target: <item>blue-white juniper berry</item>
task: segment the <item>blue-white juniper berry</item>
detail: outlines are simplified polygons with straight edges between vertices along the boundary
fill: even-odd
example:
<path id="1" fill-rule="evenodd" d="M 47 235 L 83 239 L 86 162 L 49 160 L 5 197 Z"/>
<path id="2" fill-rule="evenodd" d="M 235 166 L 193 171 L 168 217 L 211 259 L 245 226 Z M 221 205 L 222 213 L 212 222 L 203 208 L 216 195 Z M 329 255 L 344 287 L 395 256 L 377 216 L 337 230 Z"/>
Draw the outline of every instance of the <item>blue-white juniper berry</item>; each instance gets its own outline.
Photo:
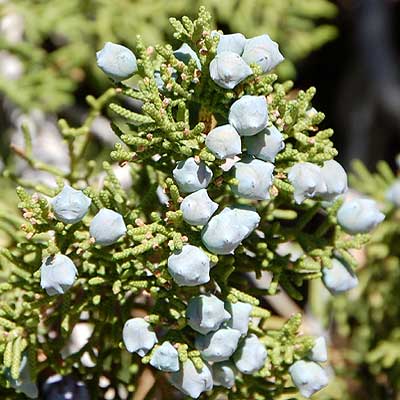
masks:
<path id="1" fill-rule="evenodd" d="M 70 258 L 61 254 L 55 254 L 57 255 L 49 256 L 44 259 L 40 269 L 41 280 L 40 284 L 42 288 L 46 290 L 47 294 L 51 295 L 64 294 L 74 283 L 78 272 L 76 266 Z"/>
<path id="2" fill-rule="evenodd" d="M 266 128 L 257 134 L 252 136 L 244 136 L 244 143 L 247 149 L 247 153 L 265 161 L 274 162 L 276 156 L 279 152 L 283 150 L 285 146 L 282 134 L 274 125 Z"/>
<path id="3" fill-rule="evenodd" d="M 210 182 L 212 178 L 213 174 L 211 170 L 205 163 L 201 161 L 197 163 L 193 157 L 188 158 L 188 159 L 178 162 L 177 165 L 173 171 L 173 176 L 180 190 L 184 193 L 191 193 L 201 189 L 206 188 Z"/>
<path id="4" fill-rule="evenodd" d="M 256 228 L 259 224 L 261 219 L 257 212 L 255 207 L 243 205 L 234 205 L 232 206 L 226 207 L 222 210 L 221 214 L 230 215 L 233 220 L 247 231 L 247 232 L 243 238 L 247 238 Z"/>
<path id="5" fill-rule="evenodd" d="M 180 206 L 180 210 L 182 211 L 184 221 L 191 225 L 205 225 L 218 208 L 218 204 L 210 199 L 206 189 L 201 189 L 197 191 L 190 194 L 184 198 Z"/>
<path id="6" fill-rule="evenodd" d="M 224 159 L 232 157 L 241 153 L 241 139 L 238 133 L 234 127 L 229 124 L 224 124 L 226 125 L 219 126 L 213 129 L 208 133 L 206 137 L 205 144 L 210 151 L 219 159 Z"/>
<path id="7" fill-rule="evenodd" d="M 233 172 L 234 178 L 236 178 L 239 184 L 232 184 L 231 186 L 233 193 L 243 198 L 255 200 L 265 200 L 270 198 L 269 189 L 272 184 L 274 165 L 271 163 L 256 159 L 252 159 L 246 158 L 234 165 Z"/>
<path id="8" fill-rule="evenodd" d="M 240 344 L 236 352 L 233 357 L 234 362 L 238 370 L 244 374 L 252 374 L 256 372 L 261 369 L 264 365 L 267 358 L 267 351 L 264 345 L 262 344 L 257 336 L 253 334 L 249 334 Z"/>
<path id="9" fill-rule="evenodd" d="M 323 368 L 318 364 L 312 361 L 307 361 L 301 360 L 296 362 L 289 368 L 289 372 L 292 378 L 293 382 L 299 390 L 302 396 L 309 398 L 315 393 L 320 390 L 328 384 L 329 380 L 327 375 Z"/>
<path id="10" fill-rule="evenodd" d="M 95 243 L 103 246 L 107 246 L 116 243 L 121 237 L 125 235 L 127 229 L 123 218 L 121 214 L 112 210 L 105 208 L 101 208 L 91 222 L 89 231 L 91 236 L 95 239 Z"/>
<path id="11" fill-rule="evenodd" d="M 234 386 L 235 382 L 235 378 L 237 374 L 237 371 L 233 363 L 229 361 L 224 361 L 226 362 L 214 363 L 213 362 L 212 369 L 213 382 L 215 386 L 222 386 L 230 389 Z"/>
<path id="12" fill-rule="evenodd" d="M 255 63 L 261 67 L 263 73 L 267 73 L 269 72 L 284 60 L 284 56 L 280 53 L 278 44 L 271 39 L 268 34 L 264 34 L 253 38 L 247 39 L 244 48 L 242 56 L 246 63 L 251 64 Z"/>
<path id="13" fill-rule="evenodd" d="M 386 193 L 386 199 L 393 203 L 396 207 L 400 207 L 400 180 L 398 179 L 390 186 Z"/>
<path id="14" fill-rule="evenodd" d="M 217 48 L 217 54 L 225 51 L 229 51 L 241 55 L 243 52 L 246 40 L 245 36 L 240 33 L 226 34 L 222 34 L 216 31 L 211 33 L 219 36 L 219 40 Z"/>
<path id="15" fill-rule="evenodd" d="M 237 207 L 226 207 L 218 214 L 212 217 L 206 226 L 202 229 L 202 241 L 208 250 L 216 254 L 232 254 L 244 239 L 248 237 L 257 226 L 260 220 L 260 218 L 256 211 L 250 207 L 239 206 Z"/>
<path id="16" fill-rule="evenodd" d="M 324 193 L 321 193 L 322 198 L 329 201 L 334 200 L 338 196 L 345 193 L 348 189 L 347 176 L 346 172 L 342 166 L 338 162 L 334 160 L 329 160 L 324 162 L 323 166 L 321 168 L 321 174 L 326 186 L 326 189 Z"/>
<path id="17" fill-rule="evenodd" d="M 332 258 L 332 267 L 324 267 L 322 270 L 323 275 L 322 279 L 324 284 L 329 291 L 333 294 L 339 294 L 347 291 L 352 289 L 358 285 L 358 278 L 348 265 L 343 261 L 336 258 Z"/>
<path id="18" fill-rule="evenodd" d="M 163 344 L 155 349 L 150 360 L 150 364 L 154 367 L 162 371 L 169 372 L 174 372 L 178 371 L 180 366 L 179 363 L 179 358 L 178 353 L 176 349 L 169 341 L 165 341 Z"/>
<path id="19" fill-rule="evenodd" d="M 209 67 L 211 79 L 219 86 L 225 89 L 233 89 L 241 82 L 253 73 L 251 69 L 238 54 L 231 51 L 224 51 L 216 55 L 216 56 L 211 62 Z"/>
<path id="20" fill-rule="evenodd" d="M 221 328 L 214 332 L 211 332 L 206 335 L 196 335 L 195 346 L 200 352 L 203 359 L 212 362 L 219 362 L 228 360 L 236 350 L 238 345 L 241 334 L 238 330 L 227 327 L 225 328 Z"/>
<path id="21" fill-rule="evenodd" d="M 202 241 L 206 248 L 213 253 L 222 255 L 227 254 L 232 254 L 234 251 L 240 244 L 246 236 L 248 232 L 247 228 L 232 220 L 232 213 L 222 212 L 211 218 L 207 225 L 202 229 Z"/>
<path id="22" fill-rule="evenodd" d="M 202 294 L 191 299 L 188 304 L 186 311 L 187 324 L 195 331 L 205 335 L 212 331 L 216 331 L 222 324 L 230 318 L 230 314 L 225 310 L 223 302 L 215 296 L 211 294 Z"/>
<path id="23" fill-rule="evenodd" d="M 225 305 L 226 310 L 231 314 L 231 319 L 227 323 L 228 326 L 234 329 L 239 331 L 242 335 L 246 335 L 248 331 L 248 327 L 250 320 L 250 315 L 253 308 L 250 304 L 238 301 L 237 303 L 226 302 Z"/>
<path id="24" fill-rule="evenodd" d="M 327 361 L 328 360 L 328 356 L 326 342 L 325 338 L 322 336 L 315 338 L 315 343 L 308 357 L 311 361 L 322 363 Z"/>
<path id="25" fill-rule="evenodd" d="M 294 188 L 294 196 L 296 203 L 300 204 L 307 198 L 312 198 L 326 192 L 326 185 L 321 173 L 321 168 L 317 165 L 307 162 L 299 162 L 290 168 L 288 175 L 288 179 Z"/>
<path id="26" fill-rule="evenodd" d="M 176 58 L 186 64 L 188 64 L 191 59 L 193 59 L 196 63 L 198 69 L 201 70 L 201 63 L 199 58 L 195 51 L 186 43 L 183 43 L 180 48 L 174 51 L 173 53 Z"/>
<path id="27" fill-rule="evenodd" d="M 210 274 L 211 263 L 209 258 L 204 251 L 197 247 L 186 243 L 181 250 L 177 251 L 170 255 L 167 262 L 168 266 L 168 270 L 175 282 L 179 286 L 195 286 L 207 283 L 210 279 L 209 272 Z"/>
<path id="28" fill-rule="evenodd" d="M 66 184 L 61 192 L 51 200 L 53 210 L 55 215 L 57 219 L 67 224 L 73 224 L 81 221 L 88 211 L 92 200 L 81 191 L 74 189 Z"/>
<path id="29" fill-rule="evenodd" d="M 170 200 L 169 196 L 165 193 L 165 191 L 163 187 L 159 185 L 156 190 L 156 195 L 160 204 L 165 205 L 163 206 L 168 206 Z"/>
<path id="30" fill-rule="evenodd" d="M 122 333 L 123 339 L 125 346 L 129 352 L 135 352 L 142 357 L 146 355 L 154 346 L 158 341 L 157 337 L 151 326 L 145 319 L 141 318 L 131 318 L 125 322 Z"/>
<path id="31" fill-rule="evenodd" d="M 173 385 L 185 394 L 193 398 L 198 398 L 203 392 L 211 390 L 213 386 L 213 381 L 211 371 L 209 366 L 204 363 L 202 369 L 197 369 L 194 365 L 192 361 L 189 359 L 183 363 L 179 371 L 175 372 L 170 375 L 170 380 Z"/>
<path id="32" fill-rule="evenodd" d="M 357 198 L 346 202 L 338 209 L 337 218 L 338 222 L 345 231 L 351 234 L 364 233 L 368 233 L 380 223 L 384 220 L 385 216 L 382 212 L 380 212 L 377 204 L 374 200 L 365 198 Z"/>
<path id="33" fill-rule="evenodd" d="M 106 42 L 104 48 L 96 53 L 98 67 L 108 76 L 115 81 L 119 82 L 132 76 L 137 70 L 137 63 L 136 58 L 133 52 L 124 46 L 110 42 Z"/>
<path id="34" fill-rule="evenodd" d="M 240 99 L 235 101 L 230 108 L 229 115 L 229 122 L 237 131 L 242 136 L 251 136 L 258 133 L 267 127 L 268 119 L 268 105 L 265 96 L 261 96 L 244 95 Z"/>

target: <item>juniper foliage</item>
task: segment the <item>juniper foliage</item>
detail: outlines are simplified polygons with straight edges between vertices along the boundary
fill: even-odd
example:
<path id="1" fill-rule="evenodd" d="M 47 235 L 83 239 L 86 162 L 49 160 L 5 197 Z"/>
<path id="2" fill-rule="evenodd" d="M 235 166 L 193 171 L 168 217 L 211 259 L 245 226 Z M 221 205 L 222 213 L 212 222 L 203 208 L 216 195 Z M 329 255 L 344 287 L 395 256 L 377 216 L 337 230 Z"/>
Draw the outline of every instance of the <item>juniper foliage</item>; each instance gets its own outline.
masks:
<path id="1" fill-rule="evenodd" d="M 262 75 L 258 65 L 251 65 L 253 74 L 232 90 L 220 89 L 209 77 L 209 64 L 215 56 L 219 37 L 211 35 L 211 15 L 201 6 L 197 19 L 170 19 L 176 40 L 190 45 L 200 57 L 201 73 L 193 59 L 186 64 L 175 58 L 171 44 L 145 47 L 142 37 L 137 37 L 134 49 L 138 63 L 138 74 L 129 83 L 119 83 L 98 98 L 86 98 L 91 110 L 82 127 L 72 127 L 64 119 L 59 122 L 60 130 L 69 147 L 70 166 L 67 172 L 33 159 L 29 131 L 25 129 L 25 148 L 14 148 L 15 152 L 37 170 L 46 171 L 57 177 L 57 188 L 22 180 L 6 171 L 20 185 L 17 189 L 22 218 L 8 214 L 0 215 L 2 228 L 8 236 L 8 244 L 0 250 L 1 269 L 0 352 L 3 358 L 1 383 L 11 398 L 15 398 L 5 373 L 10 371 L 12 379 L 18 379 L 22 356 L 27 354 L 33 381 L 50 371 L 65 376 L 73 372 L 83 378 L 94 398 L 102 398 L 111 387 L 122 398 L 121 390 L 135 393 L 153 353 L 140 358 L 129 354 L 122 343 L 122 331 L 125 322 L 133 316 L 144 316 L 160 337 L 171 342 L 177 349 L 181 363 L 189 359 L 200 369 L 204 362 L 194 344 L 194 333 L 188 326 L 185 313 L 189 300 L 203 292 L 212 293 L 222 300 L 233 303 L 240 301 L 253 306 L 249 333 L 256 334 L 269 353 L 263 369 L 252 375 L 239 375 L 232 390 L 216 387 L 203 398 L 260 399 L 287 398 L 296 392 L 288 374 L 289 367 L 297 360 L 304 359 L 314 345 L 314 338 L 300 334 L 301 316 L 296 314 L 285 323 L 273 316 L 266 306 L 265 298 L 284 291 L 296 300 L 302 300 L 305 282 L 321 278 L 321 266 L 329 266 L 334 255 L 338 255 L 353 268 L 358 264 L 349 251 L 365 244 L 370 235 L 346 236 L 336 222 L 336 213 L 341 203 L 339 199 L 327 205 L 316 199 L 307 199 L 301 204 L 294 203 L 293 187 L 288 180 L 288 170 L 297 162 L 308 162 L 318 165 L 335 157 L 337 152 L 330 139 L 333 133 L 332 129 L 318 130 L 325 115 L 312 109 L 311 102 L 316 90 L 294 91 L 292 82 L 278 83 L 276 74 Z M 213 172 L 213 179 L 208 188 L 209 195 L 222 207 L 237 204 L 254 206 L 261 218 L 258 228 L 232 255 L 217 256 L 203 249 L 214 264 L 209 282 L 199 287 L 181 287 L 175 284 L 167 269 L 167 260 L 172 252 L 181 250 L 186 243 L 202 247 L 200 228 L 184 223 L 180 206 L 183 196 L 172 176 L 176 163 L 189 157 L 205 162 Z M 271 199 L 258 202 L 236 198 L 229 186 L 238 184 L 204 145 L 206 135 L 214 126 L 226 123 L 231 104 L 245 94 L 267 97 L 269 119 L 282 133 L 286 148 L 276 156 L 273 184 L 270 189 Z M 130 169 L 133 183 L 129 190 L 123 189 L 109 162 L 102 163 L 106 177 L 101 187 L 91 184 L 97 172 L 95 160 L 86 160 L 92 121 L 106 106 L 112 111 L 112 128 L 120 140 L 111 154 L 111 160 Z M 78 279 L 64 295 L 49 297 L 40 286 L 40 267 L 43 259 L 59 253 L 67 255 L 78 268 Z M 92 202 L 90 211 L 82 221 L 69 225 L 57 220 L 52 211 L 49 199 L 59 193 L 66 182 L 75 188 L 82 189 Z M 95 244 L 89 233 L 90 220 L 103 207 L 122 214 L 128 231 L 118 242 L 104 248 Z M 74 328 L 84 321 L 95 327 L 87 343 L 78 351 L 66 357 L 62 356 Z M 149 396 L 159 393 L 170 399 L 172 390 L 163 374 L 151 370 L 157 381 Z M 296 259 L 279 251 L 279 246 L 287 242 L 300 244 L 303 254 Z M 169 198 L 167 205 L 159 203 L 157 196 L 158 186 Z M 140 112 L 133 111 L 129 106 L 132 100 L 141 102 Z M 99 387 L 99 380 L 104 375 L 110 382 L 108 388 Z M 269 277 L 272 282 L 254 285 L 254 279 Z M 95 362 L 95 366 L 81 361 L 84 353 Z M 155 77 L 155 71 L 160 71 L 163 87 Z"/>

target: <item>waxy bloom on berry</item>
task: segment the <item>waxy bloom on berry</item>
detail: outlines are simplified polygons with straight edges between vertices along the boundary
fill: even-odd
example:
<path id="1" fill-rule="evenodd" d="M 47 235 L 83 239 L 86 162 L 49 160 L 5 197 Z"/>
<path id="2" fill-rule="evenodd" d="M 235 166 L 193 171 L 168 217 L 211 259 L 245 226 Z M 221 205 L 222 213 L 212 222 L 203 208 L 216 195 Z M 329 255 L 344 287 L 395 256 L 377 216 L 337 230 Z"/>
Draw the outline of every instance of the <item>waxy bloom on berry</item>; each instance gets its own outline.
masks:
<path id="1" fill-rule="evenodd" d="M 232 184 L 231 186 L 233 193 L 243 198 L 255 200 L 265 200 L 270 198 L 269 189 L 272 186 L 274 165 L 268 162 L 256 159 L 246 159 L 236 163 L 233 168 L 233 173 L 238 182 L 237 184 Z"/>
<path id="2" fill-rule="evenodd" d="M 197 247 L 189 244 L 185 244 L 180 251 L 175 251 L 168 259 L 168 270 L 174 280 L 178 286 L 197 286 L 208 282 L 210 278 L 209 274 L 211 266 L 210 260 L 204 251 Z"/>
<path id="3" fill-rule="evenodd" d="M 351 234 L 364 233 L 368 233 L 380 223 L 384 220 L 385 216 L 383 213 L 379 211 L 377 204 L 373 199 L 358 198 L 345 202 L 339 209 L 337 215 L 338 222 L 345 231 Z"/>
<path id="4" fill-rule="evenodd" d="M 211 390 L 213 386 L 213 381 L 211 371 L 208 365 L 204 363 L 202 368 L 199 370 L 195 367 L 192 361 L 189 359 L 185 361 L 179 371 L 171 374 L 170 378 L 171 382 L 174 386 L 185 394 L 193 398 L 198 398 L 202 392 Z"/>
<path id="5" fill-rule="evenodd" d="M 146 355 L 154 346 L 158 341 L 157 337 L 155 333 L 152 329 L 149 323 L 142 318 L 133 318 L 126 321 L 122 331 L 123 341 L 125 346 L 129 352 L 135 352 L 142 357 Z"/>
<path id="6" fill-rule="evenodd" d="M 174 346 L 168 341 L 165 341 L 161 346 L 157 347 L 155 351 L 153 352 L 150 360 L 150 364 L 154 367 L 162 371 L 169 372 L 175 372 L 179 370 L 179 358 L 178 353 Z"/>
<path id="7" fill-rule="evenodd" d="M 226 362 L 214 363 L 213 362 L 212 369 L 213 382 L 215 386 L 222 386 L 229 389 L 233 387 L 235 383 L 235 378 L 237 374 L 237 371 L 233 363 L 228 361 L 224 361 Z"/>
<path id="8" fill-rule="evenodd" d="M 201 189 L 197 191 L 190 194 L 184 198 L 180 206 L 180 210 L 182 211 L 184 221 L 191 225 L 205 225 L 217 209 L 218 208 L 218 204 L 210 199 L 206 189 Z"/>
<path id="9" fill-rule="evenodd" d="M 189 302 L 186 311 L 187 324 L 195 331 L 205 335 L 212 331 L 216 331 L 220 327 L 222 323 L 226 321 L 230 318 L 230 314 L 224 309 L 224 303 L 214 295 L 210 294 L 206 294 L 191 298 Z"/>
<path id="10" fill-rule="evenodd" d="M 108 76 L 112 79 L 117 82 L 127 79 L 137 71 L 137 61 L 133 52 L 127 48 L 121 45 L 115 44 L 111 42 L 107 42 L 103 48 L 96 53 L 98 67 Z"/>
<path id="11" fill-rule="evenodd" d="M 277 154 L 284 149 L 285 146 L 282 134 L 274 125 L 266 128 L 257 134 L 252 136 L 248 136 L 244 137 L 244 142 L 247 148 L 247 153 L 257 158 L 265 161 L 274 162 Z"/>
<path id="12" fill-rule="evenodd" d="M 231 158 L 241 153 L 241 139 L 238 133 L 234 127 L 229 124 L 219 126 L 211 130 L 208 134 L 206 138 L 205 143 L 207 147 L 218 159 L 222 159 Z"/>
<path id="13" fill-rule="evenodd" d="M 358 278 L 348 265 L 341 261 L 333 257 L 331 267 L 324 267 L 322 270 L 323 275 L 322 280 L 328 290 L 333 294 L 339 294 L 347 291 L 352 289 L 358 285 Z"/>
<path id="14" fill-rule="evenodd" d="M 250 304 L 238 301 L 237 303 L 226 302 L 225 305 L 226 310 L 231 314 L 231 319 L 227 323 L 228 326 L 236 330 L 240 331 L 241 335 L 246 335 L 248 331 L 248 327 L 250 320 L 250 315 L 253 307 Z"/>
<path id="15" fill-rule="evenodd" d="M 315 393 L 323 388 L 328 384 L 329 380 L 327 375 L 323 368 L 318 364 L 312 361 L 307 361 L 301 360 L 296 362 L 288 369 L 294 383 L 300 392 L 303 397 L 309 398 Z"/>
<path id="16" fill-rule="evenodd" d="M 173 171 L 173 176 L 180 190 L 184 193 L 191 193 L 201 189 L 206 188 L 210 182 L 212 178 L 213 174 L 211 170 L 205 163 L 201 161 L 198 164 L 193 157 L 187 159 L 179 162 Z"/>
<path id="17" fill-rule="evenodd" d="M 241 82 L 253 73 L 251 69 L 243 60 L 239 55 L 231 51 L 224 51 L 216 55 L 216 56 L 211 62 L 209 67 L 211 79 L 219 86 L 225 89 L 233 89 Z"/>
<path id="18" fill-rule="evenodd" d="M 306 198 L 312 198 L 326 192 L 326 185 L 321 173 L 321 168 L 317 165 L 307 162 L 299 162 L 290 168 L 288 175 L 288 179 L 294 188 L 294 197 L 297 204 L 301 204 Z"/>
<path id="19" fill-rule="evenodd" d="M 46 290 L 47 294 L 51 295 L 64 294 L 74 283 L 78 272 L 76 266 L 70 258 L 61 254 L 56 254 L 56 255 L 47 257 L 44 261 L 40 269 L 41 280 L 40 284 L 42 288 Z"/>
<path id="20" fill-rule="evenodd" d="M 328 360 L 328 356 L 326 342 L 325 338 L 323 336 L 319 336 L 321 337 L 316 338 L 315 343 L 308 357 L 311 361 L 318 362 L 325 362 Z"/>
<path id="21" fill-rule="evenodd" d="M 267 352 L 265 346 L 262 344 L 257 336 L 253 334 L 249 334 L 240 344 L 238 349 L 233 357 L 234 362 L 238 370 L 245 374 L 252 374 L 256 372 L 261 369 L 264 365 L 267 358 Z"/>
<path id="22" fill-rule="evenodd" d="M 347 177 L 346 171 L 344 169 L 339 163 L 334 160 L 325 161 L 321 169 L 321 174 L 326 186 L 326 191 L 322 194 L 322 198 L 329 201 L 334 200 L 338 196 L 345 193 L 348 190 Z"/>
<path id="23" fill-rule="evenodd" d="M 237 54 L 242 55 L 246 41 L 246 39 L 244 35 L 240 33 L 226 34 L 221 34 L 215 31 L 215 34 L 219 36 L 219 40 L 217 48 L 217 54 L 221 53 L 225 51 L 229 51 Z"/>
<path id="24" fill-rule="evenodd" d="M 258 225 L 260 221 L 260 217 L 257 213 L 254 208 L 246 206 L 232 206 L 230 207 L 226 207 L 218 214 L 210 219 L 209 223 L 202 229 L 202 241 L 208 250 L 216 254 L 232 254 L 242 241 L 250 235 Z"/>
<path id="25" fill-rule="evenodd" d="M 196 63 L 197 68 L 201 71 L 201 63 L 199 58 L 195 51 L 186 43 L 183 43 L 180 48 L 174 51 L 174 56 L 185 64 L 188 64 L 191 59 L 193 59 Z"/>
<path id="26" fill-rule="evenodd" d="M 229 112 L 229 122 L 237 131 L 242 136 L 251 136 L 258 133 L 267 127 L 268 119 L 268 108 L 265 96 L 259 96 L 245 95 L 233 103 Z"/>
<path id="27" fill-rule="evenodd" d="M 67 224 L 73 224 L 78 222 L 82 220 L 88 211 L 92 200 L 81 191 L 74 189 L 66 184 L 61 192 L 56 196 L 52 200 L 52 207 L 55 215 L 57 219 Z"/>
<path id="28" fill-rule="evenodd" d="M 221 328 L 215 332 L 211 332 L 206 335 L 197 335 L 195 342 L 196 347 L 200 352 L 203 359 L 212 362 L 219 362 L 228 360 L 232 355 L 236 351 L 241 334 L 238 330 L 227 327 L 228 328 Z"/>
<path id="29" fill-rule="evenodd" d="M 271 39 L 268 34 L 263 34 L 246 40 L 243 52 L 242 57 L 246 63 L 251 64 L 255 63 L 261 67 L 263 73 L 268 73 L 280 63 L 284 60 L 284 56 L 280 53 L 278 44 Z"/>
<path id="30" fill-rule="evenodd" d="M 95 243 L 103 246 L 107 246 L 116 243 L 121 237 L 125 235 L 127 229 L 124 221 L 122 215 L 112 210 L 106 208 L 102 208 L 96 215 L 91 222 L 89 231 L 91 236 L 95 239 Z"/>

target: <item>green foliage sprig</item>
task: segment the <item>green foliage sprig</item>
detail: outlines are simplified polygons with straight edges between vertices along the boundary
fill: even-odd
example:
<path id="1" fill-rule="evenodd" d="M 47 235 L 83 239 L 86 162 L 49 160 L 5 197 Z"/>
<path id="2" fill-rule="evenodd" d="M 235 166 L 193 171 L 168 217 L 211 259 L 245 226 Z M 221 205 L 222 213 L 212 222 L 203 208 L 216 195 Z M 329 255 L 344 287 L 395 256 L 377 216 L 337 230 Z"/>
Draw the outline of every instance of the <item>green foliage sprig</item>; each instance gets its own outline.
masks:
<path id="1" fill-rule="evenodd" d="M 93 397 L 103 397 L 105 391 L 98 384 L 100 376 L 106 376 L 116 391 L 120 385 L 128 392 L 137 391 L 153 352 L 140 359 L 127 353 L 121 340 L 124 323 L 133 316 L 143 316 L 160 337 L 173 343 L 183 364 L 188 358 L 200 370 L 205 363 L 195 346 L 193 330 L 189 329 L 185 312 L 189 301 L 202 293 L 211 293 L 229 303 L 243 302 L 252 305 L 253 322 L 248 328 L 269 352 L 265 364 L 256 374 L 240 374 L 232 391 L 217 387 L 203 397 L 242 399 L 285 399 L 295 391 L 288 375 L 288 368 L 296 361 L 307 357 L 314 345 L 313 337 L 299 335 L 301 316 L 295 315 L 278 328 L 270 320 L 271 312 L 264 307 L 265 296 L 284 290 L 297 301 L 303 298 L 302 287 L 305 282 L 322 277 L 321 269 L 330 267 L 332 256 L 340 255 L 352 268 L 357 264 L 349 249 L 362 247 L 369 235 L 347 236 L 337 223 L 336 215 L 341 199 L 326 204 L 315 198 L 307 199 L 298 205 L 293 198 L 294 188 L 288 178 L 288 172 L 296 163 L 305 162 L 320 165 L 336 156 L 337 152 L 330 140 L 332 129 L 319 131 L 318 126 L 325 116 L 312 109 L 311 101 L 316 89 L 292 92 L 292 83 L 277 83 L 275 74 L 263 75 L 259 66 L 252 64 L 252 75 L 230 91 L 218 87 L 209 76 L 209 66 L 216 54 L 218 37 L 211 35 L 211 15 L 202 6 L 197 19 L 171 19 L 175 38 L 190 45 L 200 57 L 201 72 L 193 59 L 186 64 L 177 59 L 170 45 L 146 47 L 138 36 L 135 51 L 137 56 L 138 72 L 131 86 L 121 82 L 97 99 L 87 98 L 91 111 L 82 127 L 70 127 L 66 121 L 60 121 L 60 130 L 68 144 L 71 162 L 69 172 L 62 172 L 34 160 L 30 152 L 29 131 L 25 130 L 25 149 L 13 149 L 34 168 L 51 172 L 58 178 L 59 185 L 56 189 L 15 179 L 20 185 L 17 192 L 25 221 L 0 254 L 4 283 L 0 285 L 2 303 L 0 352 L 4 357 L 3 372 L 11 371 L 12 380 L 18 378 L 21 362 L 27 350 L 33 380 L 49 369 L 64 376 L 74 371 L 83 377 Z M 236 203 L 255 207 L 260 218 L 257 230 L 239 246 L 234 255 L 215 255 L 203 248 L 211 263 L 217 264 L 211 271 L 211 281 L 196 287 L 177 286 L 167 269 L 168 259 L 172 253 L 179 253 L 186 243 L 202 247 L 200 227 L 185 224 L 180 207 L 183 195 L 172 174 L 177 162 L 190 157 L 205 162 L 215 175 L 207 190 L 221 208 Z M 225 122 L 231 104 L 245 94 L 266 97 L 268 105 L 269 120 L 281 131 L 286 148 L 277 155 L 269 200 L 260 201 L 237 199 L 230 188 L 238 182 L 220 168 L 223 164 L 205 146 L 205 138 L 212 128 Z M 96 173 L 94 160 L 84 160 L 92 121 L 111 100 L 109 107 L 113 114 L 112 128 L 120 140 L 111 154 L 111 159 L 131 169 L 132 187 L 125 191 L 107 161 L 102 165 L 106 176 L 100 188 L 90 183 Z M 68 291 L 59 296 L 48 296 L 40 286 L 41 265 L 59 254 L 68 256 L 77 267 L 78 277 Z M 81 190 L 91 201 L 91 210 L 80 222 L 70 225 L 57 218 L 47 196 L 55 197 L 66 182 Z M 94 215 L 105 207 L 121 214 L 127 233 L 108 247 L 101 247 L 89 233 Z M 75 328 L 84 321 L 95 327 L 89 340 L 79 351 L 66 357 L 60 356 Z M 290 242 L 299 244 L 303 253 L 295 260 L 279 251 L 279 245 Z M 156 378 L 160 384 L 150 389 L 170 399 L 172 388 L 164 384 L 165 376 L 157 373 Z M 258 278 L 270 275 L 272 280 L 269 285 L 254 287 L 248 277 L 252 272 Z M 20 221 L 0 216 L 3 222 L 17 230 Z M 157 200 L 157 187 L 170 199 L 163 205 Z M 80 358 L 85 354 L 95 361 L 95 366 L 87 366 Z M 130 109 L 131 99 L 140 101 L 140 110 Z M 2 384 L 9 388 L 10 380 L 4 379 Z M 162 83 L 156 79 L 159 70 Z"/>

